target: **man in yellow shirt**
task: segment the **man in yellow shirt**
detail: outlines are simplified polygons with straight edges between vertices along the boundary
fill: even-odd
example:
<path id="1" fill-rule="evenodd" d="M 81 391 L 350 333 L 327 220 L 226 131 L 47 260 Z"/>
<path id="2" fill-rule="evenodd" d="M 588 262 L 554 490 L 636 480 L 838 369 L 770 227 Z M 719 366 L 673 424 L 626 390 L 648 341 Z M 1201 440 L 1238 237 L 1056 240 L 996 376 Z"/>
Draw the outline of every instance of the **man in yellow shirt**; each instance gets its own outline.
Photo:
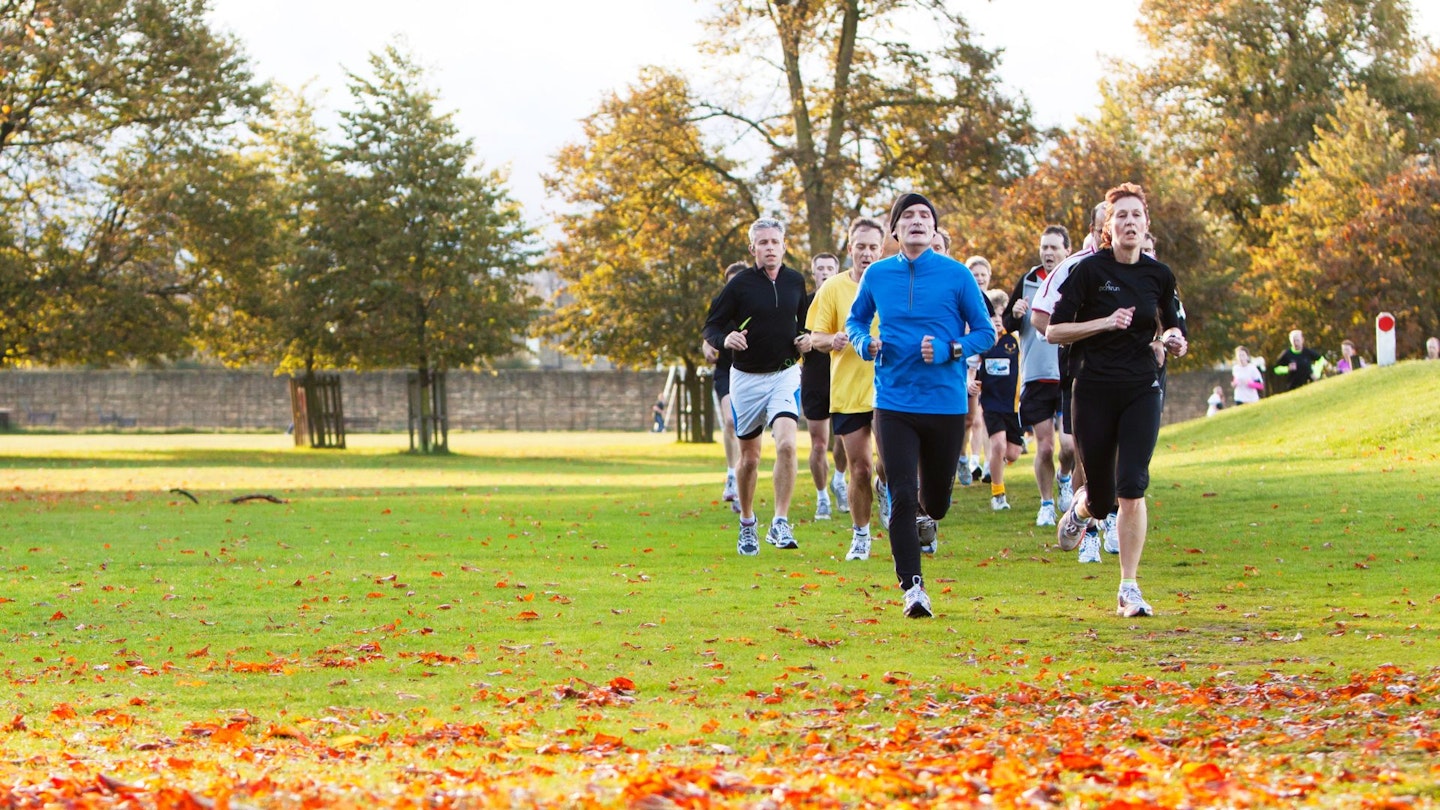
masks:
<path id="1" fill-rule="evenodd" d="M 872 464 L 872 420 L 875 394 L 873 365 L 857 355 L 850 347 L 844 326 L 866 268 L 882 256 L 885 233 L 884 226 L 876 220 L 862 217 L 853 221 L 849 227 L 848 248 L 853 266 L 847 271 L 831 277 L 820 287 L 808 312 L 806 326 L 811 332 L 811 344 L 816 349 L 830 352 L 830 403 L 832 432 L 842 441 L 849 466 L 849 502 L 853 524 L 851 545 L 846 560 L 868 560 L 871 542 L 869 527 L 873 502 L 870 478 L 873 470 L 878 475 L 877 492 L 881 501 L 881 522 L 888 525 L 888 496 L 884 488 L 884 471 L 877 461 Z M 879 336 L 877 318 L 871 325 L 871 336 Z"/>

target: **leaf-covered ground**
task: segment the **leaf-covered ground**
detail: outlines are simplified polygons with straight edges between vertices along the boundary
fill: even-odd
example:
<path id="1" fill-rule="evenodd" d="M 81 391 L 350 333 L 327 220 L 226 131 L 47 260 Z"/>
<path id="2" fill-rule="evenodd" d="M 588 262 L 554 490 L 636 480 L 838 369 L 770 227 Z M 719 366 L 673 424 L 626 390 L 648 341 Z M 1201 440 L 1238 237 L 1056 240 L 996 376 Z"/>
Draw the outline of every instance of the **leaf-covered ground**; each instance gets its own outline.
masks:
<path id="1" fill-rule="evenodd" d="M 569 728 L 538 737 L 517 735 L 532 703 L 575 700 L 597 714 L 623 714 L 644 697 L 626 678 L 599 685 L 575 680 L 522 696 L 486 695 L 500 706 L 491 725 L 463 725 L 414 716 L 396 728 L 395 718 L 360 712 L 338 717 L 265 719 L 246 712 L 190 724 L 172 737 L 146 724 L 144 706 L 82 714 L 63 703 L 33 725 L 14 717 L 5 732 L 63 741 L 63 749 L 0 767 L 5 806 L 190 807 L 215 805 L 389 807 L 501 806 L 652 807 L 797 806 L 831 807 L 918 805 L 1133 808 L 1322 806 L 1339 807 L 1432 806 L 1440 773 L 1440 670 L 1417 676 L 1384 666 L 1326 689 L 1287 676 L 1240 684 L 1219 676 L 1196 686 L 1138 676 L 1121 684 L 1017 683 L 1003 690 L 917 691 L 900 676 L 883 676 L 889 696 L 798 680 L 754 696 L 743 720 L 753 737 L 786 742 L 741 750 L 712 736 L 650 750 L 630 746 L 623 737 Z"/>
<path id="2" fill-rule="evenodd" d="M 1141 577 L 1160 614 L 1147 621 L 1113 617 L 1114 561 L 1080 567 L 1032 527 L 1027 472 L 1011 473 L 1014 514 L 988 512 L 982 487 L 960 489 L 937 556 L 926 563 L 939 615 L 927 623 L 901 619 L 888 556 L 846 565 L 843 526 L 801 522 L 801 551 L 742 560 L 733 553 L 733 518 L 714 498 L 716 448 L 678 447 L 653 436 L 462 436 L 454 459 L 411 459 L 380 446 L 327 455 L 287 450 L 268 437 L 14 437 L 0 439 L 0 672 L 11 695 L 0 703 L 0 806 L 15 807 L 1072 807 L 1432 807 L 1440 804 L 1440 573 L 1433 494 L 1440 467 L 1440 369 L 1404 363 L 1166 431 L 1155 468 L 1151 539 Z M 289 502 L 228 504 L 228 496 L 264 490 Z M 198 505 L 167 491 L 178 485 L 198 495 Z"/>

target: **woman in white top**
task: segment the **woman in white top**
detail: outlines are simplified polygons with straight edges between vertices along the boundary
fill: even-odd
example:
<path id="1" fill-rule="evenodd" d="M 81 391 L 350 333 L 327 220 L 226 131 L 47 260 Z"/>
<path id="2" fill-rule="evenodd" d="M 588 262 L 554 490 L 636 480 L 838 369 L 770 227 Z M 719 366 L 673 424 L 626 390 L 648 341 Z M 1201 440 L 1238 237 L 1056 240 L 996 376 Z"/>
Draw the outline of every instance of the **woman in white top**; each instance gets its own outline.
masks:
<path id="1" fill-rule="evenodd" d="M 1260 394 L 1264 387 L 1263 372 L 1251 359 L 1246 348 L 1238 345 L 1235 350 L 1234 363 L 1232 367 L 1232 385 L 1234 393 L 1234 401 L 1236 405 L 1258 402 Z"/>

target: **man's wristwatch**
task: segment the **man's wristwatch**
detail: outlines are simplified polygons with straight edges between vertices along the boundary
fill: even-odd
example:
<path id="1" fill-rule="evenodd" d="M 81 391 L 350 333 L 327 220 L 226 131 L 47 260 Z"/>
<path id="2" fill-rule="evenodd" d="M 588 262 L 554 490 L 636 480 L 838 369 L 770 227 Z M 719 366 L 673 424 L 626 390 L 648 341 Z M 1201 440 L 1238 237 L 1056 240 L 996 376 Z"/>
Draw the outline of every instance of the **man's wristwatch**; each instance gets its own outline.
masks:
<path id="1" fill-rule="evenodd" d="M 952 360 L 958 360 L 963 359 L 964 355 L 962 344 L 957 341 L 952 341 L 950 344 L 950 356 Z"/>

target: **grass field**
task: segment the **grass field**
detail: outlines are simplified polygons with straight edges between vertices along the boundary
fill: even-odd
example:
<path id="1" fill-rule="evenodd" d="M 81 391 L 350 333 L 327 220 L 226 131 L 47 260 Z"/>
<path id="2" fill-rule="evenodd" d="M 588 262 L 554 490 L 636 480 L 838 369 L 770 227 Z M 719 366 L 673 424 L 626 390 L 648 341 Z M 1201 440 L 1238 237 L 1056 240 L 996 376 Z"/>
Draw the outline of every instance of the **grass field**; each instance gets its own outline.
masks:
<path id="1" fill-rule="evenodd" d="M 1009 471 L 1012 512 L 991 513 L 987 487 L 960 488 L 925 572 L 938 615 L 931 621 L 904 620 L 885 542 L 867 563 L 844 562 L 849 522 L 798 522 L 799 551 L 735 555 L 735 519 L 719 500 L 721 450 L 648 434 L 456 434 L 450 458 L 410 457 L 402 436 L 363 437 L 344 452 L 295 450 L 287 437 L 228 435 L 0 435 L 0 664 L 12 689 L 0 720 L 0 803 L 16 807 L 68 801 L 103 806 L 554 806 L 953 805 L 1116 807 L 1247 806 L 1434 806 L 1440 798 L 1440 615 L 1440 486 L 1440 363 L 1368 370 L 1163 432 L 1152 473 L 1150 538 L 1140 579 L 1157 617 L 1125 620 L 1113 616 L 1117 559 L 1083 567 L 1032 524 L 1036 502 L 1028 455 Z M 809 517 L 814 501 L 803 472 L 794 517 Z M 230 497 L 265 493 L 287 501 L 228 503 Z"/>

